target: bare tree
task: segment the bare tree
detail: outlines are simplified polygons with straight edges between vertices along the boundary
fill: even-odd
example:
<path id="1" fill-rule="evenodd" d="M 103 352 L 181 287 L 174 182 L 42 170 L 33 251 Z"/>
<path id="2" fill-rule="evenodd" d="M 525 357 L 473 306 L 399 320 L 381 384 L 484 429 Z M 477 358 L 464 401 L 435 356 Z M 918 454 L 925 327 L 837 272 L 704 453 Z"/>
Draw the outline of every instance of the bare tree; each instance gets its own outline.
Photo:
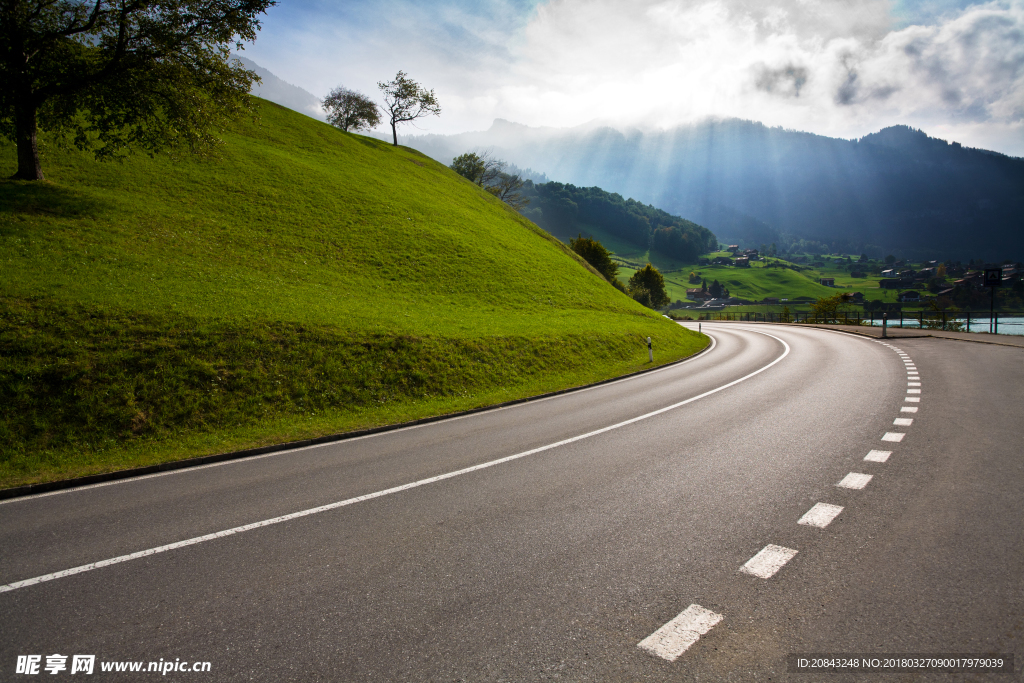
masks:
<path id="1" fill-rule="evenodd" d="M 339 86 L 331 91 L 321 102 L 328 115 L 327 120 L 330 124 L 347 132 L 376 127 L 380 122 L 380 113 L 377 105 L 366 96 L 343 86 Z"/>
<path id="2" fill-rule="evenodd" d="M 522 211 L 531 201 L 523 195 L 521 191 L 525 182 L 518 173 L 513 174 L 501 171 L 498 176 L 492 180 L 485 187 L 487 191 L 493 194 L 517 211 Z"/>
<path id="3" fill-rule="evenodd" d="M 433 90 L 428 91 L 406 75 L 403 71 L 399 71 L 393 81 L 387 82 L 378 82 L 378 88 L 382 91 L 385 102 L 384 110 L 388 115 L 393 134 L 393 144 L 397 147 L 397 124 L 408 122 L 430 115 L 439 116 L 441 111 Z"/>

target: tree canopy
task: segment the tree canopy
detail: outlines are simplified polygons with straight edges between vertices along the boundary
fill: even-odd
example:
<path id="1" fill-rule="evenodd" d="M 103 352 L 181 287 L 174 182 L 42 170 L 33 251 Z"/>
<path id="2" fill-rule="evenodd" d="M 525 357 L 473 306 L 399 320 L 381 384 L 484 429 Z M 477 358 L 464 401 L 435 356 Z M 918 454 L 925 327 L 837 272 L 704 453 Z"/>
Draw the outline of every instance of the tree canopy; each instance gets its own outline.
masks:
<path id="1" fill-rule="evenodd" d="M 393 144 L 397 147 L 397 125 L 431 115 L 440 116 L 441 110 L 433 90 L 427 90 L 406 75 L 403 71 L 399 71 L 394 80 L 387 82 L 378 82 L 378 87 L 383 94 L 385 105 L 384 109 L 388 116 L 393 134 Z"/>
<path id="2" fill-rule="evenodd" d="M 0 4 L 0 133 L 17 144 L 18 170 L 15 177 L 28 180 L 43 179 L 37 140 L 38 130 L 51 131 L 102 159 L 127 154 L 138 148 L 152 153 L 165 148 L 184 148 L 202 154 L 218 143 L 214 130 L 226 120 L 251 110 L 249 90 L 258 77 L 230 57 L 230 48 L 255 39 L 261 16 L 274 0 L 3 0 Z"/>
<path id="3" fill-rule="evenodd" d="M 636 300 L 652 308 L 658 308 L 666 305 L 671 301 L 666 291 L 663 275 L 649 262 L 645 267 L 637 271 L 630 277 L 627 287 L 627 292 Z"/>
<path id="4" fill-rule="evenodd" d="M 581 234 L 576 238 L 570 238 L 570 248 L 577 254 L 585 260 L 610 282 L 617 281 L 618 266 L 612 261 L 610 253 L 599 241 L 589 237 L 585 238 Z"/>
<path id="5" fill-rule="evenodd" d="M 351 130 L 355 131 L 376 127 L 380 122 L 380 115 L 378 107 L 374 102 L 361 93 L 339 86 L 331 91 L 321 103 L 327 113 L 327 122 L 347 132 Z"/>
<path id="6" fill-rule="evenodd" d="M 482 184 L 482 178 L 486 169 L 486 165 L 484 159 L 474 153 L 465 153 L 453 159 L 450 168 L 460 175 L 473 182 L 478 184 Z"/>

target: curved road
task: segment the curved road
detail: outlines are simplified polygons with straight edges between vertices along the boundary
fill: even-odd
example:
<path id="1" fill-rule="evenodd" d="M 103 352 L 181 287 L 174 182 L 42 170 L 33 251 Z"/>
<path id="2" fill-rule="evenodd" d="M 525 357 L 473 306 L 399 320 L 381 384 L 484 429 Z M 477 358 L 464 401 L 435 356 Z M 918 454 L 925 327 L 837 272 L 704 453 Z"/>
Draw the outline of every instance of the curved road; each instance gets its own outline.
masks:
<path id="1" fill-rule="evenodd" d="M 829 331 L 770 325 L 704 324 L 716 346 L 685 363 L 599 387 L 494 411 L 317 447 L 5 502 L 0 512 L 0 679 L 14 679 L 18 656 L 94 654 L 97 677 L 127 679 L 99 669 L 101 661 L 210 662 L 210 673 L 169 672 L 164 680 L 508 680 L 809 680 L 786 670 L 789 653 L 1015 653 L 1024 661 L 1024 468 L 1019 431 L 1024 403 L 1024 355 L 1020 349 L 934 339 L 876 341 Z M 824 674 L 829 681 L 860 680 L 857 674 Z M 1022 681 L 1022 660 L 1008 679 Z"/>

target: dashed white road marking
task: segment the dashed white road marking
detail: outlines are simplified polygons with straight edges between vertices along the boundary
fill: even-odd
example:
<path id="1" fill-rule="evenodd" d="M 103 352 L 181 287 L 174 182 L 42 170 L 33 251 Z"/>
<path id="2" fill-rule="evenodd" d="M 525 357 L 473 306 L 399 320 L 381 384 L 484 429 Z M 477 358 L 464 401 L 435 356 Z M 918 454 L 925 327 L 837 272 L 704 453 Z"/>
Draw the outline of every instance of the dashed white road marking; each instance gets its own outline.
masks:
<path id="1" fill-rule="evenodd" d="M 902 406 L 900 410 L 902 411 L 900 412 L 913 413 L 917 413 L 918 411 L 918 407 L 914 406 Z"/>
<path id="2" fill-rule="evenodd" d="M 919 397 L 912 396 L 908 396 L 903 399 L 907 402 L 920 402 L 921 398 Z"/>
<path id="3" fill-rule="evenodd" d="M 693 603 L 682 612 L 638 644 L 639 648 L 671 662 L 675 660 L 725 617 Z"/>
<path id="4" fill-rule="evenodd" d="M 893 452 L 889 451 L 877 450 L 872 449 L 865 457 L 864 460 L 874 462 L 878 462 L 882 463 L 886 462 Z"/>
<path id="5" fill-rule="evenodd" d="M 813 507 L 798 520 L 798 524 L 823 528 L 827 527 L 830 522 L 843 511 L 843 507 L 825 503 L 816 503 Z"/>
<path id="6" fill-rule="evenodd" d="M 797 550 L 769 544 L 742 566 L 739 571 L 761 578 L 767 579 L 774 575 L 784 565 L 797 554 Z"/>
<path id="7" fill-rule="evenodd" d="M 907 394 L 918 394 L 922 393 L 920 388 L 910 388 L 907 390 Z"/>
<path id="8" fill-rule="evenodd" d="M 886 432 L 881 438 L 882 441 L 893 442 L 901 442 L 905 436 L 905 433 L 893 432 Z"/>
<path id="9" fill-rule="evenodd" d="M 908 382 L 907 386 L 910 387 L 920 387 L 922 386 L 921 382 Z"/>
<path id="10" fill-rule="evenodd" d="M 913 423 L 913 418 L 895 418 L 893 424 L 896 426 L 911 426 Z"/>
<path id="11" fill-rule="evenodd" d="M 855 489 L 862 489 L 869 483 L 873 476 L 868 474 L 856 473 L 851 472 L 841 481 L 836 486 L 844 488 Z"/>

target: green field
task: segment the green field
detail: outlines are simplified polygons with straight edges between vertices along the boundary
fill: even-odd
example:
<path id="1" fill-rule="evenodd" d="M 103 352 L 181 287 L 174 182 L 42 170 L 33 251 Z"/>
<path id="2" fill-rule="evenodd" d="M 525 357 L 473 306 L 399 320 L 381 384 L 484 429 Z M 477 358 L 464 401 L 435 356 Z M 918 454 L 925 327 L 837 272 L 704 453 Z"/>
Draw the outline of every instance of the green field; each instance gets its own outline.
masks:
<path id="1" fill-rule="evenodd" d="M 686 357 L 707 342 L 618 293 L 557 241 L 481 189 L 418 152 L 342 131 L 261 100 L 259 123 L 239 123 L 226 133 L 217 157 L 209 160 L 135 157 L 121 163 L 96 163 L 89 154 L 44 146 L 45 183 L 0 181 L 0 485 L 10 486 L 283 441 L 450 412 L 599 380 L 647 367 L 645 336 L 657 339 L 659 363 Z M 14 172 L 14 147 L 0 143 L 0 176 Z"/>

